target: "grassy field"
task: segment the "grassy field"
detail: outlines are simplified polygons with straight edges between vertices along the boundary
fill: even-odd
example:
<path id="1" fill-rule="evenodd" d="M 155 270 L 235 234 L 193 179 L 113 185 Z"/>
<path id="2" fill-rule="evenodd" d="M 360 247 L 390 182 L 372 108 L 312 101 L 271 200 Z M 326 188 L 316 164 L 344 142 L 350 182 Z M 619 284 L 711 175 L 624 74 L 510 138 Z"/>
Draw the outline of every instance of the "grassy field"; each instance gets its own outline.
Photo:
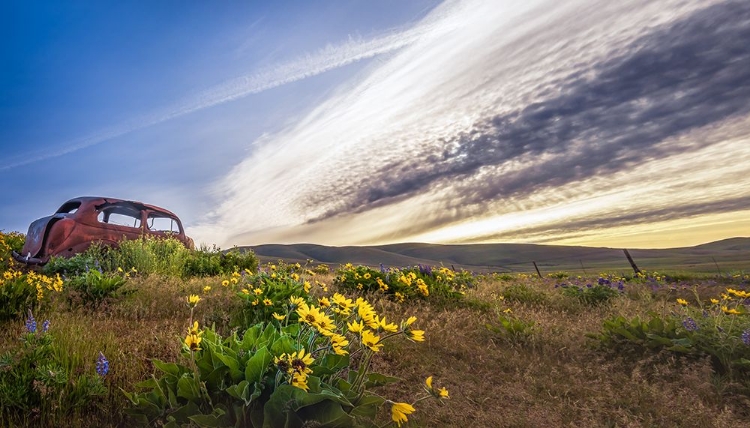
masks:
<path id="1" fill-rule="evenodd" d="M 616 272 L 628 272 L 632 270 L 622 250 L 616 247 L 616 243 L 610 248 L 525 244 L 480 244 L 446 245 L 418 243 L 390 244 L 392 245 L 334 247 L 310 244 L 264 245 L 250 247 L 262 261 L 274 261 L 280 259 L 302 263 L 310 259 L 320 263 L 328 263 L 334 266 L 350 263 L 372 266 L 404 266 L 420 264 L 452 266 L 458 269 L 466 269 L 476 272 L 511 272 L 515 273 L 534 272 L 534 261 L 543 275 L 558 271 L 565 271 L 576 274 L 589 275 L 605 271 Z M 750 238 L 733 238 L 692 247 L 648 250 L 630 249 L 630 253 L 640 268 L 659 271 L 664 269 L 701 273 L 722 274 L 747 268 L 750 257 Z"/>
<path id="2" fill-rule="evenodd" d="M 448 399 L 419 401 L 405 426 L 433 427 L 452 426 L 504 427 L 567 426 L 605 427 L 692 426 L 745 427 L 750 417 L 750 376 L 745 361 L 750 362 L 750 348 L 741 335 L 750 329 L 745 303 L 750 276 L 740 272 L 722 277 L 668 277 L 654 272 L 640 277 L 623 278 L 602 273 L 586 277 L 557 275 L 540 278 L 525 274 L 474 276 L 461 296 L 412 298 L 399 302 L 389 293 L 353 289 L 341 281 L 342 272 L 312 275 L 302 270 L 298 282 L 312 284 L 307 295 L 311 301 L 339 292 L 353 300 L 364 296 L 380 316 L 397 323 L 414 315 L 414 327 L 425 331 L 425 341 L 392 340 L 372 356 L 371 371 L 401 379 L 397 382 L 373 388 L 373 392 L 395 402 L 411 403 L 422 394 L 427 376 L 450 393 Z M 191 365 L 184 338 L 192 319 L 224 336 L 232 334 L 237 315 L 247 305 L 231 275 L 183 278 L 175 275 L 129 274 L 119 292 L 94 304 L 78 305 L 66 279 L 61 292 L 50 292 L 34 314 L 40 329 L 42 320 L 50 320 L 48 334 L 54 338 L 60 358 L 73 374 L 95 373 L 98 354 L 106 355 L 110 371 L 102 378 L 104 391 L 70 412 L 61 412 L 50 395 L 45 398 L 48 402 L 14 420 L 3 419 L 1 426 L 44 426 L 83 427 L 134 426 L 124 411 L 131 406 L 124 393 L 136 391 L 136 384 L 157 375 L 153 360 Z M 652 325 L 643 338 L 603 337 L 605 323 L 618 317 L 671 320 L 677 323 L 671 333 Z M 23 316 L 1 322 L 0 353 L 15 352 L 28 330 Z M 381 405 L 376 416 L 377 426 L 395 425 L 388 404 Z M 201 298 L 191 311 L 186 299 L 191 294 Z M 604 282 L 600 298 L 586 293 Z M 697 331 L 683 323 L 688 317 L 698 322 Z M 663 343 L 649 340 L 658 335 Z M 352 344 L 357 340 L 348 332 Z"/>

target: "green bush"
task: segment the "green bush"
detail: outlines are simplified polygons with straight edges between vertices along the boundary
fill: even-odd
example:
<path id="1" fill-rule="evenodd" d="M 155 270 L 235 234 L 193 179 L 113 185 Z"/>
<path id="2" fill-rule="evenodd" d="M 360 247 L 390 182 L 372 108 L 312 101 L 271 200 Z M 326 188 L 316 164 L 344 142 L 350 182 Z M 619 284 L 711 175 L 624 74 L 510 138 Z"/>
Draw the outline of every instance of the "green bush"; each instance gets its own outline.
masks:
<path id="1" fill-rule="evenodd" d="M 49 292 L 61 292 L 63 288 L 63 279 L 58 275 L 52 277 L 36 273 L 32 271 L 25 273 L 14 269 L 10 269 L 2 273 L 0 277 L 0 321 L 3 321 L 16 318 L 23 315 L 27 310 L 33 310 L 45 301 L 45 296 L 49 296 Z"/>
<path id="2" fill-rule="evenodd" d="M 112 299 L 123 295 L 122 288 L 126 282 L 126 277 L 124 273 L 104 273 L 98 270 L 91 270 L 71 279 L 68 283 L 67 291 L 69 301 L 75 304 L 95 308 L 106 300 Z"/>
<path id="3" fill-rule="evenodd" d="M 16 318 L 23 315 L 27 309 L 34 309 L 37 305 L 37 291 L 34 285 L 30 284 L 27 280 L 27 276 L 17 271 L 6 271 L 4 277 L 0 279 L 0 322 Z"/>
<path id="4" fill-rule="evenodd" d="M 95 244 L 86 251 L 68 258 L 53 256 L 42 268 L 42 272 L 48 275 L 60 274 L 69 277 L 80 275 L 92 269 L 96 269 L 101 268 L 99 260 L 103 258 L 101 247 Z"/>
<path id="5" fill-rule="evenodd" d="M 182 276 L 185 262 L 191 252 L 181 242 L 174 238 L 163 238 L 147 236 L 134 240 L 125 240 L 120 242 L 118 248 L 106 251 L 101 264 L 105 270 L 113 272 L 120 268 L 127 270 L 133 269 L 142 275 L 157 274 L 172 276 Z"/>
<path id="6" fill-rule="evenodd" d="M 705 311 L 685 308 L 680 312 L 674 312 L 666 315 L 650 314 L 650 318 L 647 322 L 638 317 L 630 319 L 619 316 L 604 321 L 601 332 L 586 335 L 598 342 L 603 348 L 611 349 L 619 353 L 630 352 L 656 352 L 664 350 L 680 354 L 701 357 L 710 356 L 715 368 L 720 372 L 731 376 L 750 373 L 750 320 L 745 316 L 732 314 L 730 308 L 724 307 L 729 313 L 717 307 Z"/>
<path id="7" fill-rule="evenodd" d="M 389 401 L 372 392 L 372 388 L 394 382 L 398 379 L 371 372 L 370 368 L 373 355 L 381 349 L 383 340 L 402 335 L 414 341 L 422 341 L 424 332 L 412 329 L 413 316 L 397 325 L 388 322 L 376 314 L 370 304 L 360 299 L 355 303 L 341 295 L 335 295 L 327 304 L 318 308 L 299 299 L 287 300 L 283 313 L 272 321 L 255 324 L 239 336 L 235 333 L 224 339 L 212 329 L 199 330 L 197 322 L 189 329 L 183 343 L 183 355 L 188 365 L 153 361 L 159 375 L 137 385 L 141 392 L 124 392 L 132 405 L 127 411 L 138 426 L 261 427 L 330 427 L 383 426 L 375 423 L 379 407 L 390 402 L 394 421 L 407 421 L 406 414 L 415 411 L 410 404 Z M 429 380 L 430 393 L 414 402 L 429 397 L 448 398 L 447 390 L 433 390 Z M 197 296 L 187 299 L 193 309 L 201 299 Z M 405 408 L 411 408 L 405 413 L 398 413 Z"/>
<path id="8" fill-rule="evenodd" d="M 20 254 L 25 240 L 25 235 L 18 232 L 6 232 L 0 231 L 0 273 L 12 267 L 13 261 L 11 253 L 14 251 Z"/>
<path id="9" fill-rule="evenodd" d="M 182 272 L 182 277 L 192 277 L 196 276 L 200 277 L 230 274 L 237 272 L 247 271 L 253 273 L 258 269 L 258 259 L 252 251 L 241 251 L 235 248 L 224 253 L 217 248 L 210 249 L 206 248 L 201 249 L 190 252 L 185 261 Z"/>
<path id="10" fill-rule="evenodd" d="M 51 426 L 59 424 L 76 413 L 97 405 L 96 397 L 106 396 L 107 392 L 102 379 L 108 370 L 108 364 L 101 354 L 98 366 L 100 375 L 88 374 L 82 372 L 80 367 L 72 367 L 67 358 L 60 358 L 67 353 L 55 345 L 52 335 L 47 332 L 50 321 L 46 321 L 39 327 L 30 312 L 26 323 L 27 333 L 22 336 L 20 349 L 6 353 L 0 357 L 0 418 L 11 426 L 18 424 L 29 426 Z"/>
<path id="11" fill-rule="evenodd" d="M 296 296 L 308 296 L 304 289 L 304 284 L 297 275 L 288 273 L 281 270 L 270 272 L 260 272 L 254 275 L 245 275 L 239 285 L 241 290 L 238 294 L 243 301 L 243 307 L 239 315 L 232 324 L 245 328 L 267 320 L 273 320 L 273 314 L 282 314 L 286 312 L 285 307 L 288 303 L 290 298 Z"/>
<path id="12" fill-rule="evenodd" d="M 416 267 L 400 269 L 395 268 L 376 270 L 363 266 L 355 266 L 347 264 L 337 271 L 334 283 L 343 288 L 361 292 L 378 292 L 393 296 L 396 301 L 402 302 L 408 299 L 435 297 L 453 299 L 457 300 L 462 298 L 467 287 L 474 287 L 475 279 L 471 273 L 466 271 L 457 272 L 444 267 L 437 269 L 421 265 Z"/>
<path id="13" fill-rule="evenodd" d="M 547 294 L 524 283 L 517 283 L 519 284 L 514 284 L 504 287 L 501 292 L 502 296 L 508 301 L 535 305 L 546 303 L 549 299 Z"/>
<path id="14" fill-rule="evenodd" d="M 595 306 L 608 303 L 613 299 L 620 296 L 621 294 L 618 290 L 609 286 L 597 284 L 593 286 L 589 285 L 584 287 L 574 286 L 568 286 L 564 285 L 561 287 L 563 295 L 577 300 L 586 305 Z"/>
<path id="15" fill-rule="evenodd" d="M 497 334 L 503 339 L 511 343 L 518 344 L 523 344 L 528 342 L 532 337 L 536 329 L 534 321 L 526 321 L 516 317 L 501 315 L 498 317 L 499 325 L 493 325 L 487 324 L 486 327 L 491 331 Z"/>

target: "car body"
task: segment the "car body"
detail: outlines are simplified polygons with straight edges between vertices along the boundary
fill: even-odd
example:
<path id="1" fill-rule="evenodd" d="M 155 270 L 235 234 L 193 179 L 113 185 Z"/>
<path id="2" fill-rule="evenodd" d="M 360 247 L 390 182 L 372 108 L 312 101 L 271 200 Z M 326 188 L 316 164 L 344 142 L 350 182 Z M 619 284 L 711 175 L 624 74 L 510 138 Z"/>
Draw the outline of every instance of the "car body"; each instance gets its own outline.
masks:
<path id="1" fill-rule="evenodd" d="M 173 213 L 163 208 L 139 202 L 103 197 L 78 197 L 65 202 L 53 215 L 41 218 L 31 223 L 21 254 L 14 253 L 12 257 L 19 262 L 32 265 L 43 265 L 53 256 L 62 257 L 71 257 L 84 251 L 96 242 L 108 246 L 117 247 L 119 242 L 125 239 L 136 239 L 143 236 L 172 237 L 180 241 L 188 248 L 194 249 L 193 240 L 186 235 L 180 219 Z"/>

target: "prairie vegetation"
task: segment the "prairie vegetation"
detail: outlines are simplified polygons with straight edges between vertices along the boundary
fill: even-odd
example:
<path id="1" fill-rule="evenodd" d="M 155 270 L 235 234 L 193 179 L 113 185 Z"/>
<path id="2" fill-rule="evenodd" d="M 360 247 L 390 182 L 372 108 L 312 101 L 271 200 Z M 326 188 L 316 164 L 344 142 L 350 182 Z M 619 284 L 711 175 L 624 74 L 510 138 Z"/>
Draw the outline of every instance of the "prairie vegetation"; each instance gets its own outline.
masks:
<path id="1" fill-rule="evenodd" d="M 551 426 L 746 426 L 750 413 L 750 320 L 746 306 L 750 276 L 742 272 L 716 275 L 604 272 L 588 277 L 556 272 L 542 278 L 524 273 L 476 275 L 439 266 L 375 267 L 344 265 L 330 271 L 325 264 L 258 263 L 253 254 L 202 249 L 193 253 L 165 241 L 131 241 L 117 251 L 92 250 L 71 260 L 55 260 L 39 272 L 27 271 L 9 261 L 8 252 L 22 241 L 22 235 L 0 234 L 0 425 L 84 427 L 163 425 L 174 426 L 465 426 L 496 427 Z"/>

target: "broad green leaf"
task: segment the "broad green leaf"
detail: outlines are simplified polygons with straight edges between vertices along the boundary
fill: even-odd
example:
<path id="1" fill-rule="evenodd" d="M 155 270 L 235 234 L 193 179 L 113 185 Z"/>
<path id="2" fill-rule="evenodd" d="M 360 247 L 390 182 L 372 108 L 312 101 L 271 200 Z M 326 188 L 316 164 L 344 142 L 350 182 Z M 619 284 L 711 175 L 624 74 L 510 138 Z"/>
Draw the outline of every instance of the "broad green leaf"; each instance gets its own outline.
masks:
<path id="1" fill-rule="evenodd" d="M 402 379 L 395 377 L 391 377 L 376 373 L 370 373 L 367 375 L 367 379 L 365 383 L 366 387 L 369 388 L 386 385 L 392 383 L 398 382 L 402 380 Z"/>
<path id="2" fill-rule="evenodd" d="M 243 401 L 245 405 L 249 405 L 251 400 L 250 397 L 250 384 L 245 380 L 243 380 L 237 384 L 232 385 L 225 390 L 231 396 L 239 400 Z"/>
<path id="3" fill-rule="evenodd" d="M 169 415 L 174 418 L 175 421 L 181 424 L 189 421 L 189 417 L 194 415 L 201 414 L 199 406 L 193 401 L 190 401 L 186 404 L 178 409 Z"/>
<path id="4" fill-rule="evenodd" d="M 177 386 L 177 396 L 193 401 L 199 399 L 199 394 L 198 385 L 196 384 L 196 380 L 191 377 L 184 375 L 179 380 Z"/>
<path id="5" fill-rule="evenodd" d="M 153 359 L 152 362 L 155 367 L 164 372 L 175 376 L 179 376 L 183 373 L 187 372 L 188 370 L 187 368 L 178 365 L 174 363 L 166 363 L 161 361 L 157 359 Z"/>
<path id="6" fill-rule="evenodd" d="M 211 414 L 207 415 L 200 415 L 190 416 L 189 419 L 197 424 L 198 426 L 203 427 L 213 428 L 218 427 L 225 427 L 229 425 L 229 422 L 225 416 L 225 412 L 221 409 L 216 408 Z"/>
<path id="7" fill-rule="evenodd" d="M 256 348 L 258 340 L 261 334 L 262 324 L 256 324 L 245 331 L 241 344 L 242 349 L 248 351 L 254 350 Z"/>
<path id="8" fill-rule="evenodd" d="M 256 351 L 248 361 L 245 371 L 245 379 L 249 382 L 262 382 L 262 378 L 272 359 L 272 355 L 265 346 Z"/>
<path id="9" fill-rule="evenodd" d="M 290 337 L 286 335 L 282 335 L 282 336 L 275 340 L 271 346 L 270 351 L 271 349 L 272 354 L 278 356 L 284 353 L 288 353 L 287 354 L 295 352 L 295 344 L 294 340 Z"/>
<path id="10" fill-rule="evenodd" d="M 374 419 L 377 413 L 378 408 L 386 401 L 383 398 L 373 394 L 374 395 L 366 395 L 361 398 L 357 403 L 350 413 L 350 415 L 355 416 L 366 417 L 364 418 Z"/>

